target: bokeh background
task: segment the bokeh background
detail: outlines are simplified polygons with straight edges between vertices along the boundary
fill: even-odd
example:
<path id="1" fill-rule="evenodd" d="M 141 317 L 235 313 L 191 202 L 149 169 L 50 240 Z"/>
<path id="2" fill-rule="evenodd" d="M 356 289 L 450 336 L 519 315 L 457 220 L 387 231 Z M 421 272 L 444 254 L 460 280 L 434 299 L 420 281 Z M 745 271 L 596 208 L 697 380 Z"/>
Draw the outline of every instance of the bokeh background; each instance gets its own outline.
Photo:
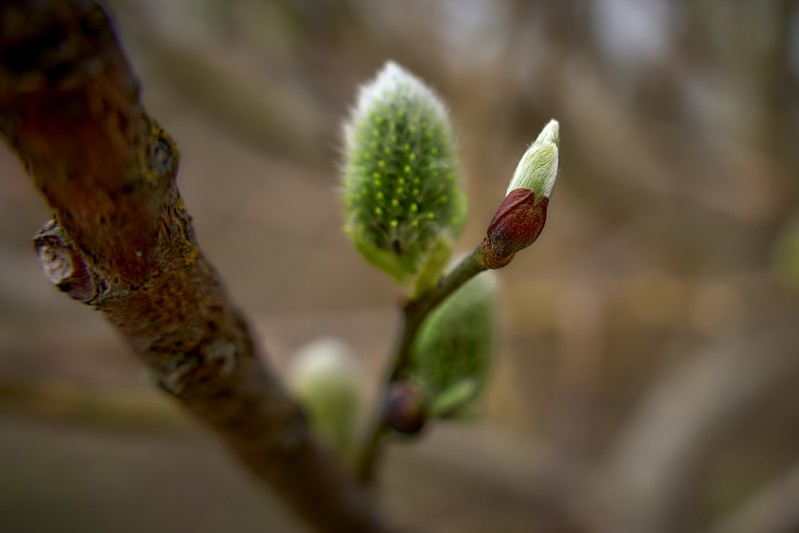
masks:
<path id="1" fill-rule="evenodd" d="M 799 2 L 793 0 L 561 0 L 557 1 L 493 0 L 112 0 L 108 5 L 141 83 L 146 107 L 178 141 L 182 155 L 179 183 L 203 247 L 262 338 L 273 366 L 284 372 L 297 348 L 324 336 L 348 342 L 364 366 L 364 395 L 373 397 L 399 321 L 397 292 L 390 279 L 366 265 L 343 234 L 338 188 L 340 125 L 360 85 L 392 58 L 429 82 L 450 105 L 472 214 L 459 246 L 468 251 L 481 237 L 527 144 L 551 117 L 561 121 L 561 169 L 545 230 L 538 242 L 502 271 L 503 330 L 490 385 L 473 421 L 438 425 L 417 442 L 393 444 L 382 473 L 382 503 L 397 522 L 415 530 L 443 532 L 631 532 L 785 533 L 799 530 Z M 299 525 L 233 461 L 216 441 L 155 390 L 142 367 L 98 315 L 54 290 L 40 273 L 30 239 L 50 214 L 11 152 L 0 148 L 0 530 L 6 532 L 302 531 Z"/>

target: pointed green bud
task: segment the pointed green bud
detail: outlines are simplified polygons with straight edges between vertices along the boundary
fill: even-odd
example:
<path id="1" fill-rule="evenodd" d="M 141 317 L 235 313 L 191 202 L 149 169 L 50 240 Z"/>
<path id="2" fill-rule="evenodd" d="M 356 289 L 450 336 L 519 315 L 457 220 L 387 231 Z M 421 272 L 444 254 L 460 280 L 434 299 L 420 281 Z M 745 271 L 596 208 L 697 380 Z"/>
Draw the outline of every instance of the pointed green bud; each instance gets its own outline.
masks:
<path id="1" fill-rule="evenodd" d="M 361 372 L 356 360 L 347 346 L 335 339 L 326 338 L 313 342 L 296 353 L 288 374 L 288 384 L 306 410 L 315 433 L 335 451 L 343 455 L 352 443 L 352 439 L 358 418 L 361 398 Z"/>
<path id="2" fill-rule="evenodd" d="M 409 378 L 419 384 L 426 393 L 428 416 L 443 417 L 455 415 L 468 405 L 480 393 L 487 378 L 493 346 L 496 326 L 495 314 L 497 285 L 496 275 L 492 272 L 485 272 L 475 277 L 460 288 L 429 315 L 423 324 L 412 347 Z"/>
<path id="3" fill-rule="evenodd" d="M 508 187 L 506 194 L 510 194 L 515 189 L 531 189 L 537 198 L 549 197 L 557 177 L 559 150 L 559 123 L 553 118 L 543 129 L 537 138 L 521 158 Z"/>
<path id="4" fill-rule="evenodd" d="M 343 186 L 346 226 L 360 252 L 369 262 L 393 276 L 412 294 L 419 294 L 438 280 L 451 255 L 452 243 L 462 229 L 466 212 L 466 199 L 458 181 L 453 134 L 444 105 L 424 83 L 393 62 L 389 62 L 370 83 L 361 88 L 358 101 L 344 129 L 345 151 Z"/>
<path id="5" fill-rule="evenodd" d="M 490 222 L 486 236 L 481 246 L 481 260 L 490 269 L 500 268 L 508 264 L 517 252 L 529 246 L 538 238 L 545 224 L 549 200 L 557 175 L 559 143 L 559 123 L 552 119 L 522 157 L 511 181 L 505 199 Z"/>

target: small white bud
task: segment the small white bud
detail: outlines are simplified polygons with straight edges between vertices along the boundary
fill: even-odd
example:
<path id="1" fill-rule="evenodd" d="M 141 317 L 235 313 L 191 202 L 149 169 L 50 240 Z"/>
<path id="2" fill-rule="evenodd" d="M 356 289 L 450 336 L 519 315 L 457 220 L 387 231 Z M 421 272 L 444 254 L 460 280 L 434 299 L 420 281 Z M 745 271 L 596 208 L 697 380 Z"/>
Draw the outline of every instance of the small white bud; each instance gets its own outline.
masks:
<path id="1" fill-rule="evenodd" d="M 553 118 L 544 128 L 522 157 L 514 173 L 506 194 L 516 189 L 529 189 L 535 193 L 535 198 L 549 197 L 557 177 L 559 150 L 559 123 Z"/>
<path id="2" fill-rule="evenodd" d="M 361 397 L 361 370 L 347 345 L 333 338 L 322 338 L 304 347 L 296 353 L 288 374 L 288 384 L 308 412 L 312 426 L 323 440 L 340 453 L 345 453 L 350 444 L 358 417 Z"/>

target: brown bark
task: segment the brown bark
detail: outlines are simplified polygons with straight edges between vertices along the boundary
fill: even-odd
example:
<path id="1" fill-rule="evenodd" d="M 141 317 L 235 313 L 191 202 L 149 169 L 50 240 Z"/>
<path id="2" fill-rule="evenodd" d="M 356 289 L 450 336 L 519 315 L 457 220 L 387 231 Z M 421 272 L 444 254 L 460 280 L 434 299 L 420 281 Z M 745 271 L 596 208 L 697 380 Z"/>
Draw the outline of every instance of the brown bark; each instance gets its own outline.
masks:
<path id="1" fill-rule="evenodd" d="M 245 321 L 227 298 L 214 271 L 197 247 L 190 220 L 175 183 L 179 152 L 169 136 L 144 111 L 138 99 L 139 88 L 103 8 L 91 0 L 4 1 L 0 9 L 0 130 L 54 210 L 54 217 L 36 239 L 40 260 L 49 279 L 68 294 L 102 311 L 151 370 L 158 383 L 201 420 L 213 428 L 258 478 L 268 484 L 314 529 L 329 531 L 381 531 L 385 529 L 367 496 L 313 441 L 303 414 L 259 356 Z"/>

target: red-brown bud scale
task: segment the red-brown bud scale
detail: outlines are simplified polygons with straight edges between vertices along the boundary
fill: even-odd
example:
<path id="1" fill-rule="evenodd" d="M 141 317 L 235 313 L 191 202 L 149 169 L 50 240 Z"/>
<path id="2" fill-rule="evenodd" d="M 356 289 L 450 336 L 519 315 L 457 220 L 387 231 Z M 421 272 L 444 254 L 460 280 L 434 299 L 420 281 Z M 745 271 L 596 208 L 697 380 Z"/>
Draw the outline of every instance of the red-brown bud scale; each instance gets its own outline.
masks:
<path id="1" fill-rule="evenodd" d="M 500 268 L 508 264 L 512 259 L 515 253 L 529 246 L 538 238 L 545 224 L 549 198 L 545 196 L 537 198 L 533 189 L 513 189 L 506 197 L 489 224 L 486 236 L 482 246 L 482 259 L 488 268 Z"/>

